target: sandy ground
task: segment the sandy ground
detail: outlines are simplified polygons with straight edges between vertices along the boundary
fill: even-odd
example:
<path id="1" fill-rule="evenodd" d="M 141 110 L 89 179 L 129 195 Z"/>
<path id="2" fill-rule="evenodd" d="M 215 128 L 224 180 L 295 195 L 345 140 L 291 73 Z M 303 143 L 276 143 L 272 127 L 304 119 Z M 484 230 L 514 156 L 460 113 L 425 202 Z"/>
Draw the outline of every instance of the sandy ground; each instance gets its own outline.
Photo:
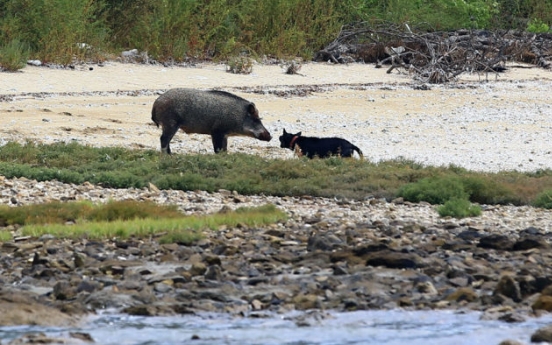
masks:
<path id="1" fill-rule="evenodd" d="M 299 75 L 287 75 L 278 65 L 255 65 L 252 74 L 242 75 L 227 73 L 224 65 L 208 64 L 191 67 L 169 67 L 108 62 L 103 66 L 80 66 L 71 71 L 29 66 L 16 73 L 2 73 L 0 87 L 0 113 L 3 125 L 0 129 L 0 142 L 34 140 L 42 142 L 73 141 L 96 146 L 117 145 L 135 148 L 159 148 L 160 131 L 150 120 L 151 106 L 158 95 L 172 87 L 220 88 L 237 94 L 256 103 L 264 123 L 275 139 L 268 143 L 249 138 L 234 137 L 229 139 L 229 151 L 293 158 L 292 152 L 279 147 L 278 137 L 284 128 L 290 132 L 302 131 L 303 135 L 344 137 L 359 146 L 367 159 L 377 161 L 402 157 L 431 165 L 455 164 L 474 170 L 492 171 L 513 169 L 531 171 L 552 167 L 551 127 L 552 113 L 552 72 L 538 68 L 514 67 L 499 75 L 467 75 L 454 85 L 431 85 L 431 90 L 417 90 L 411 77 L 405 74 L 386 74 L 386 70 L 363 64 L 333 65 L 322 63 L 304 64 Z M 178 133 L 170 144 L 174 153 L 212 153 L 212 144 L 209 136 Z M 319 86 L 316 91 L 303 96 L 293 94 L 313 86 Z M 254 88 L 262 92 L 254 93 L 242 88 Z"/>

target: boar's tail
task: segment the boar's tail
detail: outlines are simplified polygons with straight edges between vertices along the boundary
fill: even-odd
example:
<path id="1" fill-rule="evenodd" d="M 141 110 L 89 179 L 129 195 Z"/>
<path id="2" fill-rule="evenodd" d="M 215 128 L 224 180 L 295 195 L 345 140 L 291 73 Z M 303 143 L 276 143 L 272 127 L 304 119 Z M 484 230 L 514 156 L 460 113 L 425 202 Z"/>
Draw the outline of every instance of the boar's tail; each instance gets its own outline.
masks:
<path id="1" fill-rule="evenodd" d="M 154 106 L 152 109 L 152 118 L 151 118 L 154 123 L 155 123 L 158 128 L 159 126 L 159 122 L 156 115 L 156 109 Z"/>

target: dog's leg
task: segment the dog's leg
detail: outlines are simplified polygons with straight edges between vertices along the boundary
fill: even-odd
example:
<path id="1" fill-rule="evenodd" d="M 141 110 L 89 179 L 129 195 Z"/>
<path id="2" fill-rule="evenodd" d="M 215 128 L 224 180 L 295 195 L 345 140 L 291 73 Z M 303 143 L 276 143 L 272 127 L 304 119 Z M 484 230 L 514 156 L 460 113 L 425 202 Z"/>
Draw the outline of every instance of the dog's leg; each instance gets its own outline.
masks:
<path id="1" fill-rule="evenodd" d="M 295 154 L 299 157 L 302 157 L 303 155 L 303 153 L 299 145 L 297 144 L 295 144 L 294 149 Z"/>

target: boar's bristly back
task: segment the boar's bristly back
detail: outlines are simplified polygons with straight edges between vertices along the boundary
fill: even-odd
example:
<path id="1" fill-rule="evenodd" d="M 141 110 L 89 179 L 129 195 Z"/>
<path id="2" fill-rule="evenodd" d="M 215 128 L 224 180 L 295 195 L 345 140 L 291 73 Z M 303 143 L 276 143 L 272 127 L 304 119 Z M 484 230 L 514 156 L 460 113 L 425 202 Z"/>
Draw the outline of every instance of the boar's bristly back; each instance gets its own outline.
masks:
<path id="1" fill-rule="evenodd" d="M 243 98 L 225 91 L 215 90 L 206 91 L 186 88 L 176 88 L 167 91 L 154 102 L 152 113 L 152 120 L 164 130 L 161 139 L 161 146 L 162 150 L 170 153 L 169 142 L 180 128 L 187 133 L 207 134 L 211 135 L 215 152 L 227 150 L 227 137 L 237 135 L 253 137 L 260 140 L 267 141 L 271 140 L 271 135 L 262 124 L 255 104 Z"/>

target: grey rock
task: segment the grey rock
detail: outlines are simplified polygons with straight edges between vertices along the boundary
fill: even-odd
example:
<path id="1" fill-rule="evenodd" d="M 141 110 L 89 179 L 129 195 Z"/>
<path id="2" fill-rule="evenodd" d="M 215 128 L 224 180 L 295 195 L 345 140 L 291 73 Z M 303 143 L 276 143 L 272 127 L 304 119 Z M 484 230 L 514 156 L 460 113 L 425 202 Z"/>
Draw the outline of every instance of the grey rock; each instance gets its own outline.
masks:
<path id="1" fill-rule="evenodd" d="M 497 234 L 493 234 L 480 238 L 479 242 L 478 247 L 489 249 L 506 250 L 512 250 L 514 243 L 511 239 L 504 235 Z"/>
<path id="2" fill-rule="evenodd" d="M 371 266 L 382 266 L 390 268 L 401 269 L 412 269 L 422 267 L 423 265 L 421 258 L 415 254 L 397 252 L 386 250 L 381 251 L 370 254 L 367 256 L 366 265 Z"/>
<path id="3" fill-rule="evenodd" d="M 205 279 L 218 281 L 222 281 L 223 280 L 223 276 L 221 267 L 217 265 L 212 265 L 207 268 L 207 269 L 205 273 Z"/>
<path id="4" fill-rule="evenodd" d="M 532 343 L 546 342 L 548 343 L 552 342 L 552 326 L 546 326 L 541 328 L 540 328 L 532 334 L 530 339 Z"/>
<path id="5" fill-rule="evenodd" d="M 549 244 L 546 241 L 542 236 L 528 235 L 517 241 L 513 244 L 513 250 L 527 250 L 535 248 L 549 248 Z"/>
<path id="6" fill-rule="evenodd" d="M 508 275 L 503 275 L 500 279 L 494 291 L 493 290 L 493 295 L 501 294 L 502 295 L 512 299 L 515 302 L 519 302 L 522 300 L 521 296 L 521 292 L 518 284 L 512 276 Z"/>

